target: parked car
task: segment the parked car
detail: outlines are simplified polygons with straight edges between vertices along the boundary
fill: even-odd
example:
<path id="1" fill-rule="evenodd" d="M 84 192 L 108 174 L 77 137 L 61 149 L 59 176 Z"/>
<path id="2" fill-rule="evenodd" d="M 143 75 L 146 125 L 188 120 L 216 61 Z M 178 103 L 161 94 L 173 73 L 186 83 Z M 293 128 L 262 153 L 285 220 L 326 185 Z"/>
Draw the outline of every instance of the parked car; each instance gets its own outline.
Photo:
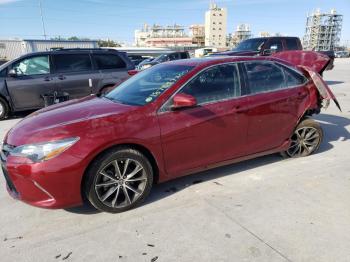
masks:
<path id="1" fill-rule="evenodd" d="M 251 38 L 243 41 L 239 43 L 237 47 L 230 51 L 215 53 L 211 55 L 218 56 L 224 55 L 233 56 L 257 56 L 255 55 L 264 56 L 268 56 L 277 53 L 286 51 L 297 50 L 302 50 L 303 48 L 300 39 L 297 37 L 290 37 L 282 36 L 278 37 L 267 37 Z M 333 69 L 334 65 L 334 51 L 317 51 L 320 53 L 329 57 L 329 62 L 318 72 L 322 75 L 323 71 Z"/>
<path id="2" fill-rule="evenodd" d="M 146 60 L 140 63 L 137 68 L 139 70 L 143 70 L 151 67 L 157 64 L 163 63 L 164 62 L 190 58 L 190 56 L 188 52 L 186 51 L 182 52 L 174 52 L 163 54 L 149 61 Z"/>
<path id="3" fill-rule="evenodd" d="M 319 124 L 309 117 L 320 112 L 321 105 L 335 97 L 320 76 L 308 67 L 297 67 L 286 61 L 271 57 L 219 57 L 211 58 L 180 60 L 161 64 L 139 73 L 124 82 L 106 96 L 92 96 L 59 104 L 37 111 L 20 122 L 5 135 L 1 156 L 2 166 L 9 193 L 16 198 L 35 206 L 50 208 L 64 208 L 81 204 L 85 198 L 99 210 L 110 212 L 121 212 L 137 206 L 146 198 L 154 184 L 203 170 L 281 151 L 285 157 L 300 157 L 307 156 L 317 151 L 323 138 L 323 132 Z"/>
<path id="4" fill-rule="evenodd" d="M 71 100 L 93 94 L 107 93 L 115 85 L 124 81 L 129 77 L 128 71 L 134 69 L 134 65 L 130 60 L 125 53 L 107 49 L 59 49 L 54 51 L 31 53 L 23 56 L 0 66 L 0 119 L 6 118 L 10 113 L 19 111 L 41 109 L 45 103 L 43 97 L 55 93 L 68 93 Z"/>
<path id="5" fill-rule="evenodd" d="M 346 58 L 350 57 L 350 53 L 347 51 L 339 51 L 335 52 L 335 57 L 338 58 Z"/>
<path id="6" fill-rule="evenodd" d="M 136 66 L 142 62 L 143 61 L 147 59 L 149 57 L 144 57 L 140 55 L 136 55 L 128 54 L 128 57 L 134 64 Z"/>

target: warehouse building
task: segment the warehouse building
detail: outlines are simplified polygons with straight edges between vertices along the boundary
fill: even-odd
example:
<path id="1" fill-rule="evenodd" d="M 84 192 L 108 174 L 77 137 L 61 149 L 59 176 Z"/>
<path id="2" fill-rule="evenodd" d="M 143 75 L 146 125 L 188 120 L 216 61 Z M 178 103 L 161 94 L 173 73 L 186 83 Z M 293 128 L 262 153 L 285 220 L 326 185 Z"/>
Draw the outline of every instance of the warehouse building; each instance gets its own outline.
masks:
<path id="1" fill-rule="evenodd" d="M 29 39 L 17 40 L 0 40 L 0 60 L 11 60 L 25 54 L 33 52 L 44 51 L 48 51 L 57 48 L 97 48 L 98 46 L 97 41 L 89 41 L 91 40 L 84 41 L 56 40 L 33 40 Z"/>

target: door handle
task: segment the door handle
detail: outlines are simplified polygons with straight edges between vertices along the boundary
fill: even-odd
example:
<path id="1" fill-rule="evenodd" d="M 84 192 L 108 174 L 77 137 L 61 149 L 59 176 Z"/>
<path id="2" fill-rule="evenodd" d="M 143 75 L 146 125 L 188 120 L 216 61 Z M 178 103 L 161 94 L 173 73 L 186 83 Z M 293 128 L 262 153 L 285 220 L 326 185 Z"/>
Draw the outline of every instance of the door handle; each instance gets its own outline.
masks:
<path id="1" fill-rule="evenodd" d="M 62 75 L 59 75 L 58 78 L 59 80 L 63 80 L 67 78 L 66 77 Z"/>

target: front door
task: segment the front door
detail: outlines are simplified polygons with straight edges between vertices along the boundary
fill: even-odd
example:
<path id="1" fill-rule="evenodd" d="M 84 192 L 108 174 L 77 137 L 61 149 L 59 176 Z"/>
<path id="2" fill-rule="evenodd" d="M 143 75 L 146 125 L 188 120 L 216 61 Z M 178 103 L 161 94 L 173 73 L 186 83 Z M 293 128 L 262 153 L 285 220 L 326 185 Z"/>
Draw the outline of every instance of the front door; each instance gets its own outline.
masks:
<path id="1" fill-rule="evenodd" d="M 39 55 L 25 58 L 13 64 L 8 71 L 12 69 L 16 72 L 16 76 L 7 76 L 6 81 L 7 87 L 12 101 L 16 110 L 36 109 L 44 107 L 44 101 L 42 96 L 46 94 L 53 94 L 57 83 L 50 73 L 50 63 L 48 55 Z"/>
<path id="2" fill-rule="evenodd" d="M 232 159 L 240 156 L 244 154 L 244 147 L 246 139 L 247 120 L 244 111 L 247 101 L 247 97 L 240 97 L 241 92 L 238 72 L 236 64 L 229 64 L 212 67 L 201 73 L 188 83 L 180 92 L 194 96 L 197 101 L 197 107 L 175 111 L 170 109 L 173 100 L 169 100 L 158 114 L 163 150 L 167 171 L 170 176 L 177 176 L 185 173 L 193 169 L 199 168 L 222 161 Z"/>

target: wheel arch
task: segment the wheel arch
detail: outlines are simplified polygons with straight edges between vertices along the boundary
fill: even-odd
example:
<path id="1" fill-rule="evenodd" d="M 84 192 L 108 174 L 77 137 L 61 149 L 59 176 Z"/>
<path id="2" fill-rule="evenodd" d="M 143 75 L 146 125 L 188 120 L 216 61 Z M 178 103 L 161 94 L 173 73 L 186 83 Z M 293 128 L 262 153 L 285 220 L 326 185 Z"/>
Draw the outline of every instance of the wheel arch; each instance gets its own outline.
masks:
<path id="1" fill-rule="evenodd" d="M 150 150 L 146 147 L 142 145 L 134 143 L 123 143 L 121 144 L 117 144 L 104 149 L 94 156 L 90 161 L 86 168 L 85 168 L 83 176 L 81 180 L 80 190 L 82 199 L 85 201 L 86 197 L 83 191 L 84 185 L 86 181 L 86 177 L 87 173 L 88 170 L 96 159 L 100 156 L 106 152 L 110 150 L 116 149 L 129 148 L 137 150 L 140 152 L 149 160 L 152 167 L 154 176 L 153 178 L 153 182 L 154 184 L 158 183 L 159 179 L 159 168 L 156 159 Z"/>

